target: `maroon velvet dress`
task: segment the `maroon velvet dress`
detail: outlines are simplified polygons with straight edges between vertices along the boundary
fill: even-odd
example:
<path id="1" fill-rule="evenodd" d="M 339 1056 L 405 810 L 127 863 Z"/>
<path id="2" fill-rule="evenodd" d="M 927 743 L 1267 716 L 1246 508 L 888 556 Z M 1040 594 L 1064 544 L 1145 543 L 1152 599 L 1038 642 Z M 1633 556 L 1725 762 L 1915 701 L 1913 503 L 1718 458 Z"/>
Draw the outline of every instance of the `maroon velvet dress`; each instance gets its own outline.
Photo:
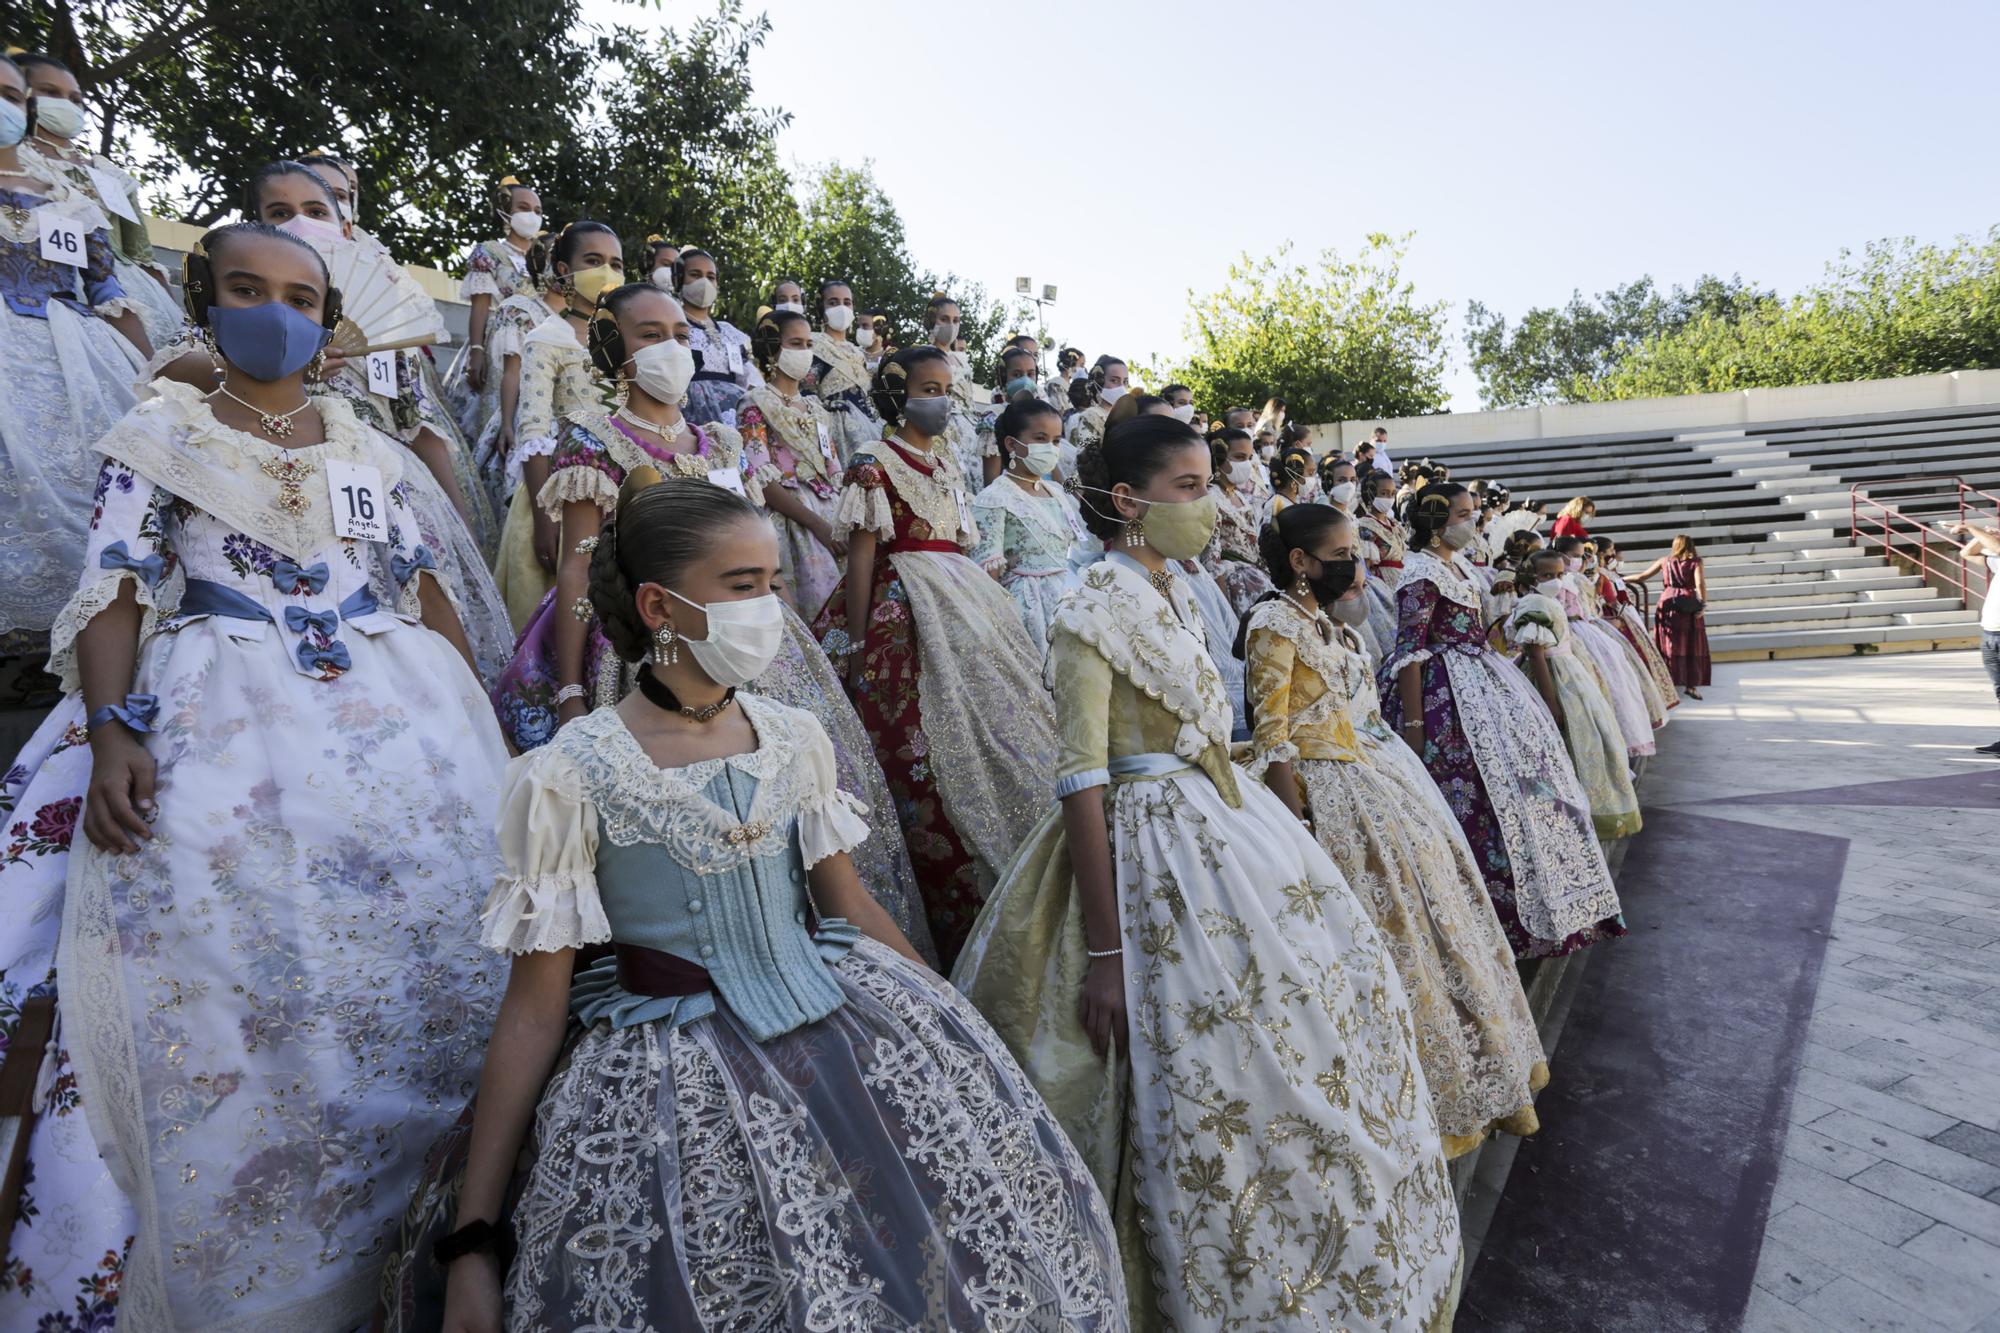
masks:
<path id="1" fill-rule="evenodd" d="M 1659 609 L 1656 613 L 1655 637 L 1675 686 L 1683 688 L 1699 688 L 1711 684 L 1710 650 L 1704 620 L 1693 615 L 1668 609 L 1672 598 L 1696 596 L 1696 572 L 1700 564 L 1699 557 L 1681 557 L 1668 560 L 1664 572 L 1664 588 Z"/>

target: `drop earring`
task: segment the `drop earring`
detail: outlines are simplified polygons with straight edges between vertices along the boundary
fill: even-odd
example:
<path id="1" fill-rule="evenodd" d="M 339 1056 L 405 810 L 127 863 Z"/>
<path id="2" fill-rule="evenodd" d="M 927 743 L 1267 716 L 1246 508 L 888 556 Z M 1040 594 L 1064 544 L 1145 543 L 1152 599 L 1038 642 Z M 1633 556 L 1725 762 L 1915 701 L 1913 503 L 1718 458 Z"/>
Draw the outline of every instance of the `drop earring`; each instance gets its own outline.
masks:
<path id="1" fill-rule="evenodd" d="M 630 389 L 630 381 L 623 376 L 619 376 L 616 381 L 615 394 L 615 409 L 622 411 L 628 404 Z"/>
<path id="2" fill-rule="evenodd" d="M 1141 547 L 1147 545 L 1142 520 L 1135 518 L 1128 521 L 1123 530 L 1122 539 L 1123 545 L 1129 548 Z"/>
<path id="3" fill-rule="evenodd" d="M 663 624 L 652 633 L 653 647 L 651 651 L 651 659 L 654 665 L 668 667 L 675 665 L 678 660 L 678 636 L 671 625 Z"/>

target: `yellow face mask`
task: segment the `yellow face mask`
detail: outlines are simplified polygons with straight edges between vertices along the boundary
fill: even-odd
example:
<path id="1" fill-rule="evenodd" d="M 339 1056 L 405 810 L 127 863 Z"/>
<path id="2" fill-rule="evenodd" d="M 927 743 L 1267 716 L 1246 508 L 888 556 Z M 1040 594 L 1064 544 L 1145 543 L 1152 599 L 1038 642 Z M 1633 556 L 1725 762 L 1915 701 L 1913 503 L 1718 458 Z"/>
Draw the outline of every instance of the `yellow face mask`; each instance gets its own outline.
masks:
<path id="1" fill-rule="evenodd" d="M 622 275 L 608 265 L 599 265 L 573 272 L 570 276 L 571 288 L 578 300 L 594 308 L 604 293 L 622 284 Z"/>

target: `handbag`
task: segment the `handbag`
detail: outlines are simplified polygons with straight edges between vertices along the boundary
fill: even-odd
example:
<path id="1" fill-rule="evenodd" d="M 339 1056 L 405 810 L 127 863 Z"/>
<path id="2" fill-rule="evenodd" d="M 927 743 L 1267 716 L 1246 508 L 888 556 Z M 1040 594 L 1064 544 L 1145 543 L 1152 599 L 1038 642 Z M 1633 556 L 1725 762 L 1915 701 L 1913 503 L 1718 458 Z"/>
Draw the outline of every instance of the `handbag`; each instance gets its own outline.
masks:
<path id="1" fill-rule="evenodd" d="M 1664 614 L 1693 616 L 1699 614 L 1705 607 L 1705 603 L 1698 597 L 1691 593 L 1679 593 L 1662 599 L 1659 605 L 1659 611 Z"/>

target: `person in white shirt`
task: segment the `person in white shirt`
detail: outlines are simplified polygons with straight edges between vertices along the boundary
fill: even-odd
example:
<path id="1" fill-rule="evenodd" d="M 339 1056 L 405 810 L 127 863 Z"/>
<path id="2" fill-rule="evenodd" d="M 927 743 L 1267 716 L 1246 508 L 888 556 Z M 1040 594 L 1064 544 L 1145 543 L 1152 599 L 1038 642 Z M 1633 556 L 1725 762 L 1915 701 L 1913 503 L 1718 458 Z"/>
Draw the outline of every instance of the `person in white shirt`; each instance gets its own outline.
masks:
<path id="1" fill-rule="evenodd" d="M 1947 526 L 1946 532 L 1965 541 L 1960 555 L 1968 564 L 1976 559 L 1983 560 L 1986 573 L 1985 591 L 1980 620 L 1982 662 L 1995 690 L 1996 700 L 2000 702 L 2000 596 L 1995 596 L 1995 585 L 2000 582 L 2000 529 L 1977 527 L 1961 522 Z M 2000 756 L 2000 740 L 1974 748 L 1980 753 Z"/>

